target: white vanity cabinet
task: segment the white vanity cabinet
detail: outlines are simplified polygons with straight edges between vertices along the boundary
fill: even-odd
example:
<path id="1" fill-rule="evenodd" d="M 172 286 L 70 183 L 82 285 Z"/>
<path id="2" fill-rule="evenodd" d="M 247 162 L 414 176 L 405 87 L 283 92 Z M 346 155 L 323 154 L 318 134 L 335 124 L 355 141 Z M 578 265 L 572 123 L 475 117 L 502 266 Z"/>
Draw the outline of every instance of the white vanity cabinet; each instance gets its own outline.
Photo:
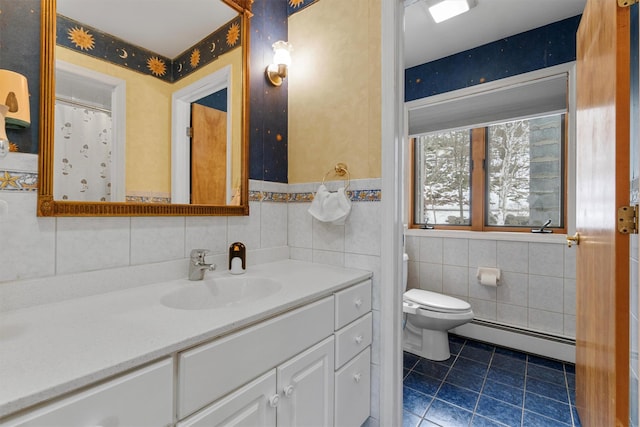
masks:
<path id="1" fill-rule="evenodd" d="M 100 426 L 107 427 L 147 427 L 170 426 L 173 421 L 173 364 L 171 358 L 161 361 L 75 394 L 32 411 L 21 417 L 1 423 L 1 427 L 36 427 L 49 426 L 82 427 Z"/>
<path id="2" fill-rule="evenodd" d="M 179 427 L 197 427 L 252 425 L 287 427 L 306 426 L 359 426 L 368 418 L 370 409 L 370 346 L 372 338 L 371 281 L 365 281 L 328 297 L 209 343 L 178 354 L 178 409 Z"/>
<path id="3" fill-rule="evenodd" d="M 359 284 L 335 294 L 335 335 L 336 339 L 335 356 L 335 391 L 334 426 L 339 427 L 359 427 L 366 421 L 370 413 L 371 376 L 370 365 L 370 360 L 372 336 L 372 319 L 371 280 Z"/>

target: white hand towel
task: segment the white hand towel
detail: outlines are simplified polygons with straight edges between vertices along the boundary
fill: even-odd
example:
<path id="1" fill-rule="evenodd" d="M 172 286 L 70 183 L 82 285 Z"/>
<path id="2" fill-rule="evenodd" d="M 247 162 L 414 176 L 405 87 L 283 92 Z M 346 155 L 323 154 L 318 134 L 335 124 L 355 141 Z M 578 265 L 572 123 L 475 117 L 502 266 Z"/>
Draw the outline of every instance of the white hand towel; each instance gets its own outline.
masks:
<path id="1" fill-rule="evenodd" d="M 311 206 L 308 211 L 311 215 L 320 221 L 325 222 L 329 222 L 336 225 L 343 225 L 351 209 L 351 203 L 345 191 L 345 188 L 339 188 L 337 192 L 333 193 L 328 191 L 325 185 L 320 185 L 313 199 Z"/>

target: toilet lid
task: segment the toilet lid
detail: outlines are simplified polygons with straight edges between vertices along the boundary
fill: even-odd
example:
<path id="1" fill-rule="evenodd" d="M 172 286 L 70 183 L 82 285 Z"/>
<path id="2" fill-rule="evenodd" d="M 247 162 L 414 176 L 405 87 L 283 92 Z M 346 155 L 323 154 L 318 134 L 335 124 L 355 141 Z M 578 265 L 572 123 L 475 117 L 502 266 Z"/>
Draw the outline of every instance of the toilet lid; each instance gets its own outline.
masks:
<path id="1" fill-rule="evenodd" d="M 428 309 L 441 312 L 453 312 L 468 311 L 471 307 L 469 303 L 460 299 L 437 293 L 420 289 L 411 289 L 404 293 L 404 299 L 411 301 Z"/>

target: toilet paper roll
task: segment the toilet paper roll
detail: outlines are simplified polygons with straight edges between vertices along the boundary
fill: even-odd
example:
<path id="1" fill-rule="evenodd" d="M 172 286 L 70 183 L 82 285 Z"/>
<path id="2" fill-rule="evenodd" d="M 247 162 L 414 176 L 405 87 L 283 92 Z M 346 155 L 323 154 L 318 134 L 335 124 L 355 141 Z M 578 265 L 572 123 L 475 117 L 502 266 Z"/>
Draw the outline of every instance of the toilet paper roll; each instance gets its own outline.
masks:
<path id="1" fill-rule="evenodd" d="M 481 284 L 486 286 L 497 287 L 498 283 L 498 279 L 496 275 L 494 274 L 488 273 L 484 273 L 486 274 L 482 274 L 480 278 L 480 282 Z"/>
<path id="2" fill-rule="evenodd" d="M 498 286 L 500 281 L 500 269 L 497 268 L 479 267 L 477 271 L 477 277 L 480 283 L 485 286 L 494 287 Z"/>

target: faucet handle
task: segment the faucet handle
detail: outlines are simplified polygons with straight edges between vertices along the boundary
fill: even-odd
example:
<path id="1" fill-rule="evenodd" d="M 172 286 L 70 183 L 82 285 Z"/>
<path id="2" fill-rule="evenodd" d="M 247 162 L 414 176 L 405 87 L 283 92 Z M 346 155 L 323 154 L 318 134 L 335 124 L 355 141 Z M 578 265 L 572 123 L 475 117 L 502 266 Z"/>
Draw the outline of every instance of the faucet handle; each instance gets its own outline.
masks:
<path id="1" fill-rule="evenodd" d="M 209 254 L 211 250 L 205 249 L 192 249 L 190 253 L 190 256 L 193 261 L 205 262 L 204 261 L 205 256 Z"/>

